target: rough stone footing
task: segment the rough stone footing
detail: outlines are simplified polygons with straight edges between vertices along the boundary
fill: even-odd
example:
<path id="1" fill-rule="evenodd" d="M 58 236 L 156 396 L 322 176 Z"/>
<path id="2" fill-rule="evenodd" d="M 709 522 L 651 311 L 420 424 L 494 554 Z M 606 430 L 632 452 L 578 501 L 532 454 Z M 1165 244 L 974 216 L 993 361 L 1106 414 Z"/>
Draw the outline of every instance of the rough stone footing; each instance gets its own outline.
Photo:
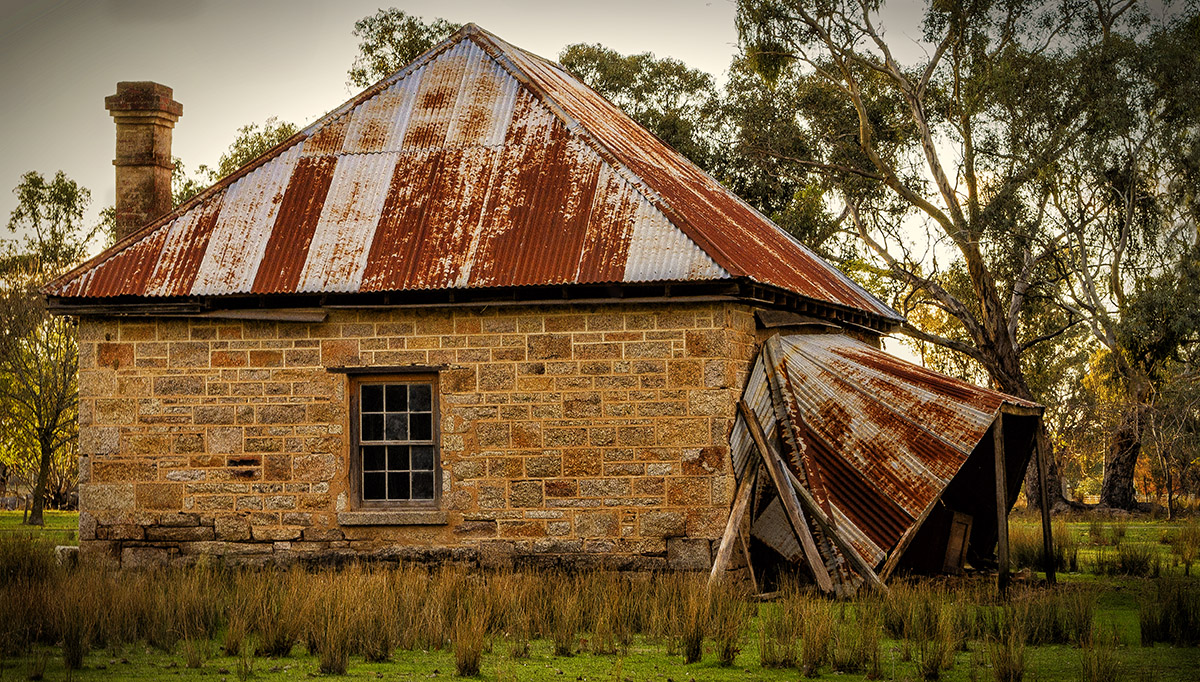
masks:
<path id="1" fill-rule="evenodd" d="M 602 570 L 627 572 L 706 571 L 710 569 L 714 542 L 708 539 L 675 538 L 668 540 L 665 554 L 590 553 L 569 551 L 569 545 L 537 545 L 521 547 L 510 541 L 486 541 L 476 545 L 453 547 L 391 546 L 370 550 L 352 550 L 344 540 L 306 541 L 238 542 L 204 539 L 168 542 L 122 541 L 85 541 L 82 551 L 88 558 L 114 561 L 124 568 L 148 568 L 169 565 L 190 565 L 201 561 L 214 560 L 233 565 L 259 565 L 333 567 L 362 562 L 397 565 L 412 564 L 432 566 L 450 564 L 489 569 L 523 568 L 571 572 Z"/>

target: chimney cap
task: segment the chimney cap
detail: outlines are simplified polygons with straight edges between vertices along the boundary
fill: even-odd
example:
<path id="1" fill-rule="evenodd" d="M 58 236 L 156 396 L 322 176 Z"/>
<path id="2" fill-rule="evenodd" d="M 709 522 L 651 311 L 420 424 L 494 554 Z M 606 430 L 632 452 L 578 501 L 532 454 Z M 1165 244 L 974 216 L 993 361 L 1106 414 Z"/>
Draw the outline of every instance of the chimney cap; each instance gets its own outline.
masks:
<path id="1" fill-rule="evenodd" d="M 111 112 L 122 111 L 151 111 L 162 112 L 177 118 L 181 116 L 183 111 L 182 105 L 173 99 L 173 91 L 170 87 L 149 81 L 118 81 L 116 94 L 109 96 L 105 98 L 105 108 Z"/>

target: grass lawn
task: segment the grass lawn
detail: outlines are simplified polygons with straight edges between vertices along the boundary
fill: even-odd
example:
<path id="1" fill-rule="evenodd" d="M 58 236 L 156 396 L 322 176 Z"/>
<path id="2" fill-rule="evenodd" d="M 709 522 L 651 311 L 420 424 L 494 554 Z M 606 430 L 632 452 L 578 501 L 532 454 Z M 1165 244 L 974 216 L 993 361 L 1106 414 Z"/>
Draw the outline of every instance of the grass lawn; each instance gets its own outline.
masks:
<path id="1" fill-rule="evenodd" d="M 455 677 L 455 655 L 449 639 L 441 650 L 394 650 L 391 661 L 375 664 L 353 655 L 344 676 L 321 675 L 318 658 L 298 643 L 287 657 L 228 657 L 220 652 L 226 625 L 221 624 L 214 637 L 195 646 L 202 654 L 190 657 L 195 667 L 188 667 L 188 644 L 180 640 L 167 653 L 136 638 L 132 643 L 98 646 L 85 656 L 82 669 L 69 671 L 64 666 L 61 645 L 48 646 L 48 639 L 0 662 L 0 680 L 33 679 L 39 671 L 46 680 L 273 680 L 336 677 L 347 679 L 426 680 Z M 1114 551 L 1113 537 L 1153 549 L 1159 575 L 1183 575 L 1175 545 L 1163 541 L 1176 536 L 1182 524 L 1131 521 L 1116 531 L 1109 522 L 1099 531 L 1089 521 L 1072 521 L 1064 524 L 1078 553 L 1079 571 L 1058 574 L 1064 591 L 1083 589 L 1093 596 L 1092 631 L 1111 644 L 1098 650 L 1116 662 L 1114 680 L 1192 681 L 1200 678 L 1200 648 L 1141 644 L 1140 607 L 1156 595 L 1153 577 L 1121 575 L 1095 570 L 1097 557 Z M 620 655 L 591 654 L 586 631 L 575 636 L 579 651 L 574 656 L 555 657 L 550 639 L 533 640 L 528 658 L 512 658 L 505 628 L 494 629 L 486 638 L 480 680 L 593 680 L 673 682 L 804 679 L 797 668 L 767 668 L 760 665 L 759 630 L 785 602 L 752 605 L 758 610 L 742 629 L 741 650 L 732 667 L 720 667 L 713 638 L 705 639 L 703 657 L 698 663 L 684 664 L 681 654 L 667 655 L 667 642 L 637 634 L 628 652 Z M 197 604 L 187 600 L 187 572 L 131 574 L 137 589 L 117 593 L 99 610 L 106 614 L 127 601 L 145 600 L 133 622 L 166 613 L 165 622 Z M 1024 680 L 1088 680 L 1082 673 L 1085 658 L 1097 658 L 1095 651 L 1068 644 L 1026 646 Z M 994 680 L 993 645 L 984 635 L 973 636 L 938 679 L 952 681 Z M 913 654 L 918 644 L 891 637 L 885 629 L 879 648 L 879 680 L 921 680 Z M 433 576 L 415 582 L 418 596 L 405 603 L 418 610 L 436 594 L 465 594 L 467 599 L 492 599 L 492 610 L 508 602 L 507 592 L 488 596 L 489 587 L 468 580 L 460 592 L 446 591 L 444 578 Z M 53 578 L 68 595 L 70 582 L 100 580 L 94 588 L 78 582 L 74 593 L 101 595 L 130 575 L 79 572 Z M 77 515 L 50 512 L 45 529 L 34 532 L 56 544 L 75 543 Z M 223 624 L 241 591 L 253 586 L 216 573 L 220 583 L 210 594 L 229 605 L 219 607 Z M 306 605 L 321 600 L 320 583 L 310 582 L 298 587 L 290 609 L 307 614 L 296 619 L 311 624 L 313 616 Z M 539 611 L 541 619 L 561 607 L 562 589 L 537 588 L 535 600 L 518 602 Z M 940 582 L 952 602 L 978 598 L 968 579 Z M 334 598 L 337 608 L 370 608 L 371 597 L 353 597 L 363 574 L 336 577 L 351 586 L 344 594 L 360 603 L 354 607 Z M 29 531 L 12 512 L 0 515 L 0 537 Z M 843 680 L 866 680 L 866 674 L 835 672 L 827 659 L 815 676 Z M 597 589 L 559 577 L 562 586 L 579 588 L 578 597 L 592 603 L 610 593 L 584 591 Z M 6 606 L 0 579 L 0 619 L 13 623 L 25 617 Z M 626 595 L 616 595 L 650 614 L 655 610 L 648 593 L 644 603 Z M 1033 519 L 1016 517 L 1014 527 L 1037 527 Z M 1193 591 L 1200 596 L 1200 581 L 1190 578 Z M 859 619 L 840 611 L 851 625 Z M 839 614 L 840 604 L 833 602 L 832 613 Z M 861 608 L 856 600 L 847 609 Z"/>
<path id="2" fill-rule="evenodd" d="M 12 535 L 33 535 L 55 545 L 78 545 L 78 512 L 50 510 L 44 511 L 45 526 L 41 527 L 22 524 L 23 511 L 16 511 L 0 511 L 0 537 Z"/>
<path id="3" fill-rule="evenodd" d="M 732 667 L 720 667 L 708 644 L 702 661 L 685 666 L 680 656 L 667 656 L 662 645 L 638 641 L 626 656 L 580 653 L 570 657 L 554 657 L 549 641 L 534 640 L 528 659 L 512 659 L 502 638 L 494 640 L 492 653 L 484 653 L 481 680 L 627 680 L 665 682 L 760 680 L 765 682 L 802 679 L 796 668 L 772 669 L 759 666 L 756 638 L 757 623 L 751 622 L 742 651 Z M 240 658 L 215 655 L 204 660 L 199 668 L 188 668 L 182 653 L 167 654 L 143 645 L 89 653 L 81 670 L 72 671 L 69 679 L 188 680 L 239 679 Z M 1137 643 L 1137 605 L 1119 597 L 1103 603 L 1096 621 L 1117 625 L 1123 641 L 1115 651 L 1121 680 L 1159 680 L 1193 682 L 1200 666 L 1200 649 L 1164 646 L 1142 647 Z M 386 663 L 370 663 L 353 656 L 344 679 L 422 680 L 455 677 L 455 663 L 452 651 L 399 651 Z M 1054 681 L 1081 680 L 1082 648 L 1054 645 L 1027 648 L 1025 680 Z M 288 658 L 250 658 L 253 680 L 303 679 L 320 675 L 317 658 L 298 646 Z M 33 654 L 5 662 L 0 679 L 25 679 L 41 659 L 45 664 L 45 680 L 68 679 L 57 647 L 38 647 Z M 973 652 L 957 652 L 953 668 L 941 674 L 941 681 L 993 680 L 984 643 L 970 642 Z M 903 661 L 903 643 L 886 639 L 882 645 L 882 678 L 886 680 L 920 680 L 915 663 Z M 866 680 L 865 675 L 836 673 L 824 666 L 819 677 L 843 680 Z M 219 653 L 218 645 L 209 643 L 210 652 Z"/>

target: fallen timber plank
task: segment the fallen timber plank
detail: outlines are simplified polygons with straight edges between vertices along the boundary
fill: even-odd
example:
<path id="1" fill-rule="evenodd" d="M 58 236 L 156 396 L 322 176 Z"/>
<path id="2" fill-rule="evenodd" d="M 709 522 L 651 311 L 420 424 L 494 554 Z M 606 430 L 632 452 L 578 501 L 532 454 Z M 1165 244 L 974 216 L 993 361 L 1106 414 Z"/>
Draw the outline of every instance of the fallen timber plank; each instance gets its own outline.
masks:
<path id="1" fill-rule="evenodd" d="M 734 543 L 738 538 L 742 520 L 747 510 L 755 482 L 755 475 L 757 471 L 757 461 L 752 459 L 749 463 L 737 489 L 731 513 L 720 543 L 719 548 L 710 573 L 709 585 L 715 583 L 726 571 L 732 555 Z"/>
<path id="2" fill-rule="evenodd" d="M 767 470 L 779 493 L 780 499 L 796 534 L 799 538 L 807 561 L 819 587 L 826 592 L 835 592 L 835 587 L 824 563 L 820 556 L 810 530 L 795 495 L 795 490 L 787 476 L 786 470 L 778 454 L 769 447 L 762 427 L 757 417 L 744 400 L 739 400 L 738 407 L 746 423 L 752 439 Z"/>
<path id="3" fill-rule="evenodd" d="M 857 573 L 865 579 L 871 586 L 884 592 L 887 591 L 880 578 L 869 564 L 868 565 L 855 548 L 841 537 L 830 519 L 826 517 L 811 494 L 803 487 L 793 472 L 785 470 L 801 503 L 825 533 L 829 536 L 851 563 Z"/>

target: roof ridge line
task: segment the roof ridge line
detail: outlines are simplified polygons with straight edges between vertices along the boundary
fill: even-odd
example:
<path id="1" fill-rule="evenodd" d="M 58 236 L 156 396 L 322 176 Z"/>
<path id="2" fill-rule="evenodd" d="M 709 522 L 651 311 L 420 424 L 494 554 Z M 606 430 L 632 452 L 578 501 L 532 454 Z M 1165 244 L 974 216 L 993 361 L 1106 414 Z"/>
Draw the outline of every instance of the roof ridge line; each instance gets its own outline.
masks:
<path id="1" fill-rule="evenodd" d="M 623 161 L 618 154 L 602 142 L 581 122 L 573 116 L 544 88 L 539 84 L 518 64 L 512 60 L 506 47 L 547 63 L 553 67 L 563 68 L 550 60 L 517 47 L 474 24 L 469 25 L 474 29 L 467 34 L 474 42 L 524 86 L 532 91 L 561 120 L 572 134 L 577 134 L 607 163 L 647 201 L 664 215 L 668 222 L 731 277 L 750 276 L 738 268 L 729 267 L 735 262 L 725 252 L 708 240 L 698 240 L 692 233 L 690 222 L 668 203 L 662 195 Z M 584 82 L 577 81 L 600 98 L 604 98 Z M 668 147 L 673 152 L 686 159 L 675 150 Z"/>

